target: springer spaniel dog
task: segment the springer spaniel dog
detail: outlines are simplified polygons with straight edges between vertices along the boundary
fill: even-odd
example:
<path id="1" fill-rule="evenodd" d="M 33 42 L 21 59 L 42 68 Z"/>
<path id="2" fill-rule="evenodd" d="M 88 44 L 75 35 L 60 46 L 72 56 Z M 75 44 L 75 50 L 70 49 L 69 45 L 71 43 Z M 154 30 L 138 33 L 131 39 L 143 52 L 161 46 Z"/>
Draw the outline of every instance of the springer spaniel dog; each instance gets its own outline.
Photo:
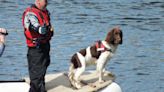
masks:
<path id="1" fill-rule="evenodd" d="M 115 27 L 110 31 L 108 33 L 105 39 L 106 40 L 98 41 L 94 44 L 95 45 L 90 46 L 85 49 L 81 49 L 80 51 L 75 53 L 72 57 L 71 60 L 71 64 L 69 68 L 69 72 L 68 76 L 71 83 L 73 87 L 77 88 L 77 89 L 81 88 L 83 84 L 82 83 L 79 79 L 82 74 L 85 70 L 85 68 L 89 65 L 94 65 L 95 63 L 97 71 L 99 75 L 99 80 L 98 78 L 99 83 L 103 83 L 104 81 L 102 77 L 103 77 L 103 71 L 105 70 L 105 66 L 108 60 L 112 57 L 116 50 L 119 44 L 122 44 L 122 39 L 123 35 L 121 29 L 119 27 Z"/>

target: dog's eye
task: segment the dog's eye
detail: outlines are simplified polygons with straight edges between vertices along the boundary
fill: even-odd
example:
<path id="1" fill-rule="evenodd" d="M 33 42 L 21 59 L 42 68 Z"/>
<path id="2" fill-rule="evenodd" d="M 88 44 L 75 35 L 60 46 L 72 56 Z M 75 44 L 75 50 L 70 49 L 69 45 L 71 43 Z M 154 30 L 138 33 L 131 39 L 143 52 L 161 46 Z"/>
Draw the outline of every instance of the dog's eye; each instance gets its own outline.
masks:
<path id="1" fill-rule="evenodd" d="M 115 35 L 119 35 L 118 31 L 116 34 L 115 32 Z"/>

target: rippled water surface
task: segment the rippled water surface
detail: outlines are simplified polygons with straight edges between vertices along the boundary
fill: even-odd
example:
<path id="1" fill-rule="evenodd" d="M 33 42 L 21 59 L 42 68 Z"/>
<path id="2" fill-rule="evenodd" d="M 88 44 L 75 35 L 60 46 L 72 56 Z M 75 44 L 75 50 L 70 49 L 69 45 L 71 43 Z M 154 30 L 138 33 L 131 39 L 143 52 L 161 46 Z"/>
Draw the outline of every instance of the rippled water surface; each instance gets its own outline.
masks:
<path id="1" fill-rule="evenodd" d="M 110 61 L 107 66 L 107 70 L 111 71 L 117 76 L 116 81 L 122 88 L 124 92 L 164 92 L 164 0 L 49 0 L 48 8 L 51 13 L 51 21 L 55 28 L 55 34 L 51 42 L 51 64 L 48 69 L 47 73 L 54 73 L 62 71 L 68 71 L 69 61 L 73 53 L 81 49 L 93 44 L 97 40 L 103 40 L 109 30 L 113 27 L 118 25 L 123 30 L 124 38 L 123 44 L 118 48 L 114 57 Z M 28 6 L 33 3 L 34 0 L 0 0 L 0 27 L 4 27 L 9 30 L 9 35 L 7 36 L 6 47 L 4 54 L 0 59 L 0 80 L 16 80 L 20 79 L 25 76 L 28 76 L 27 63 L 26 57 L 27 49 L 25 42 L 25 39 L 21 22 L 21 17 L 24 9 Z"/>

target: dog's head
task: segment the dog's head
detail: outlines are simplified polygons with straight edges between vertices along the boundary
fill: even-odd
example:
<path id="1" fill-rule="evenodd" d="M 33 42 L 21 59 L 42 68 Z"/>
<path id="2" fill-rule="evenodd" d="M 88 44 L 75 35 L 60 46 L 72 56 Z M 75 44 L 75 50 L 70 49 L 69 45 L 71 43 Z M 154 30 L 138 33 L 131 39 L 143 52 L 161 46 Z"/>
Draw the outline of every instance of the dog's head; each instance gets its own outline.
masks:
<path id="1" fill-rule="evenodd" d="M 121 44 L 122 44 L 123 40 L 122 42 L 123 38 L 123 34 L 120 28 L 118 27 L 113 28 L 111 31 L 109 31 L 105 40 L 107 42 L 110 44 L 116 45 Z"/>

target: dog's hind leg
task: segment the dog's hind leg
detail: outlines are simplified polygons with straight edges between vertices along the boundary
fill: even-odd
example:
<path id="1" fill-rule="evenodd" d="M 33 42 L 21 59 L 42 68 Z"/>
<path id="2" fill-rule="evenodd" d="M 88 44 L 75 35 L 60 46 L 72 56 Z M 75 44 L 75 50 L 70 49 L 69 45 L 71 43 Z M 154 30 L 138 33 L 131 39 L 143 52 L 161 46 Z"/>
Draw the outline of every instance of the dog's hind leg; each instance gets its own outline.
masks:
<path id="1" fill-rule="evenodd" d="M 78 58 L 81 64 L 81 67 L 78 67 L 75 72 L 74 79 L 76 82 L 75 81 L 76 85 L 76 89 L 77 87 L 78 89 L 82 87 L 82 83 L 80 81 L 80 77 L 85 70 L 86 66 L 85 60 L 84 56 L 83 56 L 79 53 L 77 53 Z"/>
<path id="2" fill-rule="evenodd" d="M 74 67 L 72 63 L 69 68 L 69 71 L 68 76 L 70 81 L 72 82 L 73 81 L 74 73 Z"/>

